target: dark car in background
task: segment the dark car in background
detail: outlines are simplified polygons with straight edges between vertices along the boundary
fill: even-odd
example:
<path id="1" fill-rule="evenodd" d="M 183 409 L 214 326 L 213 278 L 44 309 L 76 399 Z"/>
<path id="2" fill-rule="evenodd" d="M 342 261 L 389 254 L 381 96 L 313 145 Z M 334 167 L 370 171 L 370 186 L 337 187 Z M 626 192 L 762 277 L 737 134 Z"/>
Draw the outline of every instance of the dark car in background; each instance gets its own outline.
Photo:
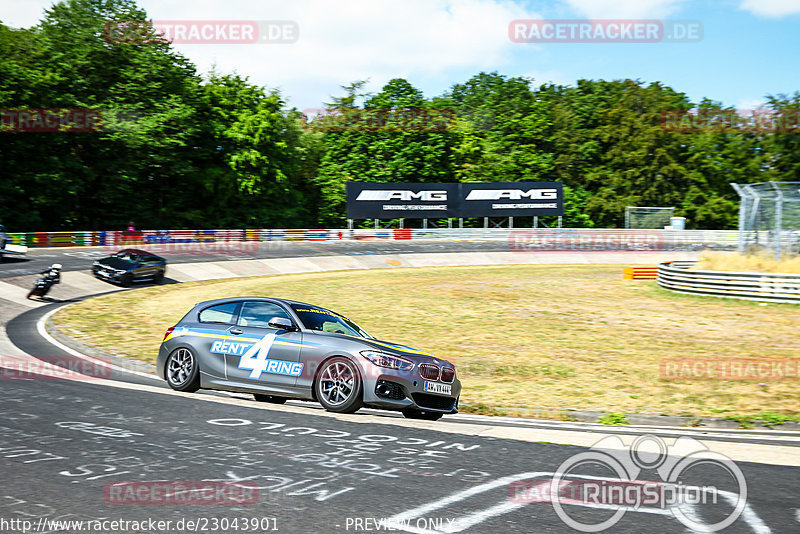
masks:
<path id="1" fill-rule="evenodd" d="M 252 393 L 259 402 L 283 403 L 289 398 L 318 401 L 328 412 L 353 413 L 363 406 L 400 411 L 408 418 L 435 420 L 446 414 L 456 413 L 461 387 L 454 364 L 417 349 L 375 339 L 352 321 L 337 313 L 318 306 L 279 298 L 238 297 L 198 303 L 181 321 L 167 330 L 157 358 L 157 373 L 175 390 L 192 392 L 202 388 Z"/>
<path id="2" fill-rule="evenodd" d="M 132 283 L 140 281 L 152 281 L 158 283 L 162 281 L 165 275 L 167 261 L 164 258 L 140 249 L 124 249 L 112 255 L 93 262 L 92 271 L 95 277 L 107 281 L 117 283 L 128 288 Z"/>
<path id="3" fill-rule="evenodd" d="M 4 255 L 9 255 L 17 257 L 24 256 L 27 251 L 27 247 L 20 245 L 14 245 L 11 238 L 7 235 L 5 227 L 0 223 L 0 262 L 3 261 Z"/>

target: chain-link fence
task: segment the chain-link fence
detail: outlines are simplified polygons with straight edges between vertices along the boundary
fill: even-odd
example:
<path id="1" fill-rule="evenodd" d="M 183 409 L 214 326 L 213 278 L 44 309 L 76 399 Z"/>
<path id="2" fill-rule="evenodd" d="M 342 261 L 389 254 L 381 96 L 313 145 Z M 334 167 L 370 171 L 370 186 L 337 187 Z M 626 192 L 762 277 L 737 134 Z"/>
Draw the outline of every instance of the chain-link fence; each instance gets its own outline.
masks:
<path id="1" fill-rule="evenodd" d="M 625 213 L 625 229 L 661 229 L 671 224 L 671 220 L 674 214 L 675 207 L 649 207 L 627 206 Z"/>
<path id="2" fill-rule="evenodd" d="M 800 182 L 770 182 L 747 184 L 732 184 L 741 198 L 739 217 L 739 239 L 738 248 L 741 253 L 749 252 L 768 251 L 772 252 L 777 260 L 784 256 L 797 255 L 800 251 Z"/>

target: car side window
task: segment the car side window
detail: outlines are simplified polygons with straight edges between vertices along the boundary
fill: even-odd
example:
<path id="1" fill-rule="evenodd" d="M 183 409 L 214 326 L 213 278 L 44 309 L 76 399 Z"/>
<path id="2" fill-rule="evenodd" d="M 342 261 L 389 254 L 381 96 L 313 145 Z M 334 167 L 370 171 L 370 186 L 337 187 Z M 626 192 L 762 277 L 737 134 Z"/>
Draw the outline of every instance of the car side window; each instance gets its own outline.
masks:
<path id="1" fill-rule="evenodd" d="M 258 301 L 248 301 L 243 303 L 237 325 L 240 326 L 269 328 L 268 323 L 271 318 L 276 317 L 283 317 L 291 320 L 290 316 L 282 307 L 275 303 Z"/>
<path id="2" fill-rule="evenodd" d="M 235 321 L 237 308 L 239 304 L 238 302 L 232 302 L 217 305 L 206 308 L 201 311 L 199 315 L 200 322 L 213 323 L 234 324 Z"/>

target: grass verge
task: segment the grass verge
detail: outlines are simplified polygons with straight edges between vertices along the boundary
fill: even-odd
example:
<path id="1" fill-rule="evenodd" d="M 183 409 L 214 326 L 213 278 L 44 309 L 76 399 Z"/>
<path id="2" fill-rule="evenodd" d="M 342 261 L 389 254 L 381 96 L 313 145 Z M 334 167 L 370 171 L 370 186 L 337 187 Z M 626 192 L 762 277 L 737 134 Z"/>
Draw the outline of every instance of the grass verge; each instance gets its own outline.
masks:
<path id="1" fill-rule="evenodd" d="M 734 252 L 704 251 L 698 262 L 691 269 L 704 270 L 750 272 L 784 273 L 795 274 L 800 274 L 800 257 L 785 258 L 779 261 L 775 260 L 773 256 L 767 253 L 747 254 L 741 254 Z"/>
<path id="2" fill-rule="evenodd" d="M 196 302 L 230 296 L 277 296 L 305 301 L 331 308 L 353 319 L 378 338 L 420 348 L 457 363 L 464 386 L 462 401 L 478 413 L 491 411 L 491 407 L 595 410 L 611 413 L 652 413 L 695 417 L 770 412 L 787 416 L 800 415 L 800 391 L 797 378 L 772 381 L 664 380 L 659 373 L 661 360 L 674 357 L 713 359 L 799 358 L 798 330 L 800 306 L 757 306 L 750 302 L 719 299 L 687 298 L 660 290 L 654 282 L 621 280 L 620 266 L 559 266 L 501 266 L 350 271 L 221 280 L 159 286 L 91 299 L 69 307 L 54 316 L 55 324 L 65 332 L 102 349 L 153 363 L 165 329 L 178 321 Z"/>

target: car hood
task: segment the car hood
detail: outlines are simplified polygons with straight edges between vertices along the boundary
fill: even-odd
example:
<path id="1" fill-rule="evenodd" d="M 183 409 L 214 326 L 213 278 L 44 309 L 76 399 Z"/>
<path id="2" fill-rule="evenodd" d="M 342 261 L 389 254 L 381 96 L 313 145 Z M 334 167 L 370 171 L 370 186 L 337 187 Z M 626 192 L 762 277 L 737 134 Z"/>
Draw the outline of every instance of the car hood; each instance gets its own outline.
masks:
<path id="1" fill-rule="evenodd" d="M 340 338 L 344 338 L 352 342 L 355 342 L 362 346 L 361 350 L 367 350 L 372 349 L 398 355 L 418 363 L 433 363 L 439 365 L 447 364 L 452 365 L 452 363 L 437 357 L 427 352 L 403 345 L 382 340 L 370 339 L 329 332 L 323 332 L 315 331 L 315 335 L 330 336 Z"/>
<path id="2" fill-rule="evenodd" d="M 101 265 L 107 266 L 116 269 L 126 270 L 130 270 L 134 264 L 128 260 L 124 260 L 120 258 L 112 257 L 108 257 L 100 260 L 97 262 Z"/>

